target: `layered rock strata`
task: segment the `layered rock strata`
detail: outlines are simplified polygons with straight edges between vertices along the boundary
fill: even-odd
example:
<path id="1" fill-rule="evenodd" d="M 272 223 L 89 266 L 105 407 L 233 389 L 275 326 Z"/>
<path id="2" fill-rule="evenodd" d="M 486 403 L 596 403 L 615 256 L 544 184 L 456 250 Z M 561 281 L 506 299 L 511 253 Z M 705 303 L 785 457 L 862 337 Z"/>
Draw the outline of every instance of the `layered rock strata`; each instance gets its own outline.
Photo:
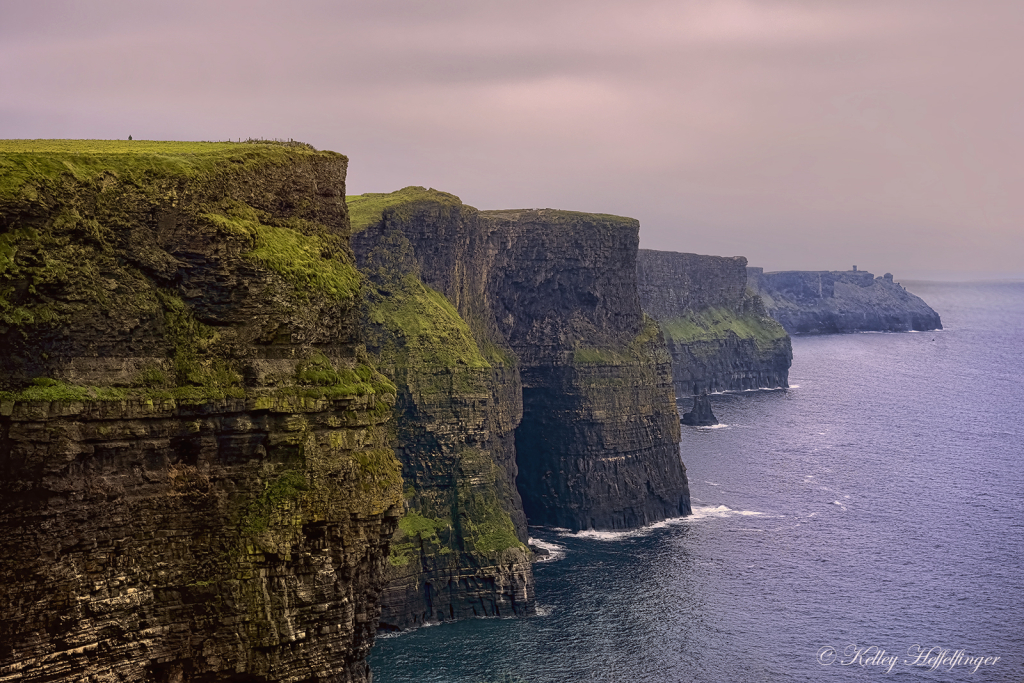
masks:
<path id="1" fill-rule="evenodd" d="M 534 612 L 534 588 L 525 518 L 515 485 L 516 471 L 514 431 L 522 415 L 521 384 L 514 358 L 488 317 L 485 287 L 490 257 L 475 212 L 452 196 L 418 187 L 384 195 L 364 195 L 350 199 L 357 231 L 352 242 L 360 265 L 372 284 L 366 291 L 364 314 L 374 356 L 399 388 L 395 443 L 407 488 L 408 510 L 400 523 L 389 559 L 389 584 L 382 599 L 381 629 L 397 629 L 464 617 L 524 615 Z"/>
<path id="2" fill-rule="evenodd" d="M 749 286 L 763 298 L 768 313 L 791 334 L 820 334 L 868 331 L 902 332 L 942 329 L 940 316 L 921 299 L 907 291 L 888 273 L 877 278 L 871 272 L 854 270 L 848 271 L 791 271 L 764 273 L 763 269 L 750 267 L 748 271 Z"/>
<path id="3" fill-rule="evenodd" d="M 636 263 L 639 225 L 636 220 L 614 216 L 549 210 L 483 211 L 480 220 L 499 249 L 489 289 L 490 308 L 500 331 L 518 358 L 523 385 L 523 418 L 516 432 L 518 486 L 529 522 L 573 529 L 627 529 L 691 512 L 688 487 L 678 448 L 679 426 L 672 388 L 670 359 L 658 324 L 642 312 L 637 292 Z"/>
<path id="4" fill-rule="evenodd" d="M 345 157 L 303 146 L 187 143 L 52 142 L 3 143 L 0 219 L 0 542 L 0 680 L 28 681 L 81 680 L 184 681 L 368 681 L 366 657 L 374 637 L 390 539 L 401 515 L 401 473 L 387 434 L 396 387 L 375 369 L 360 340 L 360 279 L 347 246 L 349 225 L 344 197 Z"/>
<path id="5" fill-rule="evenodd" d="M 746 258 L 740 257 L 723 257 L 640 249 L 637 261 L 637 274 L 641 303 L 646 312 L 657 319 L 664 333 L 672 359 L 672 372 L 677 397 L 681 400 L 706 392 L 788 387 L 788 373 L 792 360 L 791 341 L 783 328 L 767 314 L 759 297 L 747 288 Z"/>

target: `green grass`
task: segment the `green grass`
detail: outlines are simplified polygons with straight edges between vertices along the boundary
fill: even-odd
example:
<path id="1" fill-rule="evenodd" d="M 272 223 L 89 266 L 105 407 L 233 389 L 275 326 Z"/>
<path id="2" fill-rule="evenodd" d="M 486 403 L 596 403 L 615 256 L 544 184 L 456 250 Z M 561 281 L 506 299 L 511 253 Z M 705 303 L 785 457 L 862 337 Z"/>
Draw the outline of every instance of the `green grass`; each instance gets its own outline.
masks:
<path id="1" fill-rule="evenodd" d="M 384 212 L 390 209 L 407 218 L 409 210 L 413 205 L 428 203 L 436 204 L 443 212 L 462 205 L 461 200 L 454 195 L 436 190 L 415 186 L 410 186 L 391 193 L 368 193 L 346 197 L 352 232 L 358 232 L 377 223 L 382 219 Z"/>
<path id="2" fill-rule="evenodd" d="M 344 252 L 339 250 L 332 252 L 321 237 L 306 235 L 289 228 L 257 224 L 254 229 L 256 234 L 255 247 L 246 257 L 277 273 L 302 293 L 315 293 L 339 301 L 351 300 L 358 293 L 362 277 L 350 261 L 341 259 Z"/>
<path id="3" fill-rule="evenodd" d="M 247 394 L 241 386 L 200 386 L 190 385 L 167 388 L 102 387 L 74 384 L 43 377 L 33 378 L 33 385 L 18 391 L 0 391 L 0 400 L 17 403 L 38 402 L 82 403 L 136 401 L 148 402 L 159 401 L 172 401 L 182 404 L 200 404 L 227 398 L 244 398 Z"/>
<path id="4" fill-rule="evenodd" d="M 484 553 L 491 553 L 511 548 L 522 547 L 508 513 L 501 509 L 495 500 L 486 506 L 478 506 L 474 513 L 465 524 L 467 534 L 472 541 L 476 551 Z"/>
<path id="5" fill-rule="evenodd" d="M 130 401 L 153 402 L 173 401 L 178 404 L 193 405 L 229 398 L 258 400 L 257 407 L 275 399 L 316 399 L 335 400 L 371 394 L 382 396 L 396 393 L 397 389 L 391 381 L 368 365 L 337 369 L 323 354 L 315 354 L 297 366 L 294 378 L 288 383 L 273 387 L 243 387 L 241 376 L 222 359 L 197 357 L 195 350 L 202 349 L 203 337 L 195 332 L 195 328 L 210 330 L 195 321 L 190 316 L 178 318 L 169 314 L 169 331 L 180 344 L 174 359 L 176 378 L 172 378 L 158 368 L 144 368 L 129 387 L 100 387 L 74 384 L 44 377 L 36 377 L 30 386 L 17 391 L 0 391 L 0 400 L 17 403 L 32 402 L 52 402 L 77 403 Z M 391 411 L 390 403 L 377 402 L 381 411 Z"/>
<path id="6" fill-rule="evenodd" d="M 592 228 L 616 230 L 629 228 L 638 229 L 640 224 L 636 219 L 611 214 L 593 213 L 552 209 L 510 209 L 506 210 L 492 210 L 479 212 L 481 216 L 493 219 L 520 222 L 530 222 L 535 218 L 554 229 L 575 229 L 585 225 Z"/>
<path id="7" fill-rule="evenodd" d="M 787 334 L 780 324 L 768 317 L 751 314 L 739 315 L 725 308 L 713 308 L 688 316 L 661 321 L 660 324 L 667 338 L 680 343 L 688 343 L 721 339 L 733 335 L 740 338 L 753 340 L 758 347 L 765 347 L 785 338 Z"/>
<path id="8" fill-rule="evenodd" d="M 360 365 L 354 368 L 336 368 L 326 357 L 319 353 L 315 353 L 297 365 L 295 375 L 296 382 L 302 389 L 303 395 L 322 398 L 341 398 L 354 395 L 379 394 L 390 394 L 398 391 L 392 382 L 370 366 Z"/>
<path id="9" fill-rule="evenodd" d="M 413 510 L 409 510 L 399 521 L 399 529 L 408 536 L 419 536 L 424 539 L 436 539 L 438 531 L 449 528 L 451 524 L 449 520 L 437 518 L 430 518 L 424 517 Z"/>
<path id="10" fill-rule="evenodd" d="M 462 524 L 463 535 L 470 548 L 475 552 L 487 554 L 511 548 L 522 547 L 509 514 L 502 508 L 493 485 L 486 487 L 471 486 L 467 481 L 460 481 L 457 487 L 458 501 Z"/>
<path id="11" fill-rule="evenodd" d="M 425 517 L 415 510 L 409 510 L 399 521 L 398 530 L 392 542 L 389 554 L 389 562 L 392 566 L 401 567 L 406 566 L 414 555 L 418 553 L 423 546 L 439 546 L 441 542 L 438 532 L 450 530 L 452 526 L 451 521 L 447 519 Z"/>
<path id="12" fill-rule="evenodd" d="M 16 219 L 0 233 L 0 324 L 23 328 L 30 325 L 65 323 L 84 310 L 125 310 L 127 302 L 109 290 L 109 283 L 123 283 L 121 290 L 139 291 L 151 286 L 118 246 L 126 232 L 139 226 L 139 217 L 157 206 L 175 206 L 183 200 L 179 193 L 203 190 L 206 180 L 258 174 L 260 166 L 289 164 L 308 157 L 345 158 L 332 152 L 317 152 L 305 144 L 61 140 L 0 140 L 0 213 L 8 213 Z M 295 218 L 278 220 L 266 226 L 269 217 L 237 201 L 201 199 L 194 207 L 200 228 L 211 228 L 247 239 L 252 247 L 248 257 L 288 280 L 303 297 L 313 293 L 337 300 L 353 299 L 361 281 L 340 238 L 319 225 Z M 169 257 L 158 249 L 152 254 L 158 261 Z"/>
<path id="13" fill-rule="evenodd" d="M 247 169 L 268 163 L 283 163 L 296 157 L 321 155 L 342 156 L 332 152 L 317 152 L 307 145 L 298 144 L 207 142 L 93 140 L 0 140 L 0 201 L 22 195 L 29 199 L 34 199 L 40 184 L 54 182 L 66 173 L 81 183 L 89 181 L 109 172 L 123 182 L 141 182 L 145 179 L 160 178 L 195 178 L 222 168 Z"/>
<path id="14" fill-rule="evenodd" d="M 490 368 L 490 364 L 485 360 L 467 324 L 444 295 L 425 285 L 413 275 L 406 275 L 396 289 L 384 295 L 369 295 L 369 318 L 372 323 L 382 326 L 403 341 L 409 363 L 417 365 L 451 367 Z"/>
<path id="15" fill-rule="evenodd" d="M 123 388 L 83 386 L 75 385 L 45 377 L 33 378 L 32 385 L 18 392 L 0 392 L 0 399 L 7 401 L 22 402 L 34 401 L 51 402 L 81 402 L 104 401 L 123 401 L 129 396 L 129 391 Z"/>

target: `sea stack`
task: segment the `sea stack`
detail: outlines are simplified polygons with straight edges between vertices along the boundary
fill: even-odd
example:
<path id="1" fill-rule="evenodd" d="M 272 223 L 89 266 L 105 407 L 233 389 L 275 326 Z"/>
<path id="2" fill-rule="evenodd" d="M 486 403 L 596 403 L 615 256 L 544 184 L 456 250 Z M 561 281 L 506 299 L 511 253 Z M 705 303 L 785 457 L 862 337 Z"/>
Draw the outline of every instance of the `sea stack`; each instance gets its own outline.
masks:
<path id="1" fill-rule="evenodd" d="M 700 394 L 693 397 L 693 406 L 691 411 L 686 413 L 682 416 L 681 423 L 690 426 L 711 426 L 719 424 L 719 422 L 713 413 L 708 395 L 705 391 Z"/>

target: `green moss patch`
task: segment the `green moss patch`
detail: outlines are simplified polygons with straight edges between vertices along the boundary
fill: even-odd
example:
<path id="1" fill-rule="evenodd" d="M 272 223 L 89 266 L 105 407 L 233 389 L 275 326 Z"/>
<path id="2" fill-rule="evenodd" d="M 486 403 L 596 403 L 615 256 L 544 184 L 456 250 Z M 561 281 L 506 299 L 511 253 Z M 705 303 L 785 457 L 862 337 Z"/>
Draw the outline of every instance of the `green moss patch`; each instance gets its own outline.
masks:
<path id="1" fill-rule="evenodd" d="M 277 273 L 290 283 L 301 293 L 314 293 L 339 301 L 351 300 L 359 291 L 361 276 L 348 258 L 342 259 L 345 252 L 331 249 L 322 238 L 303 234 L 293 229 L 255 224 L 255 248 L 244 256 Z"/>
<path id="2" fill-rule="evenodd" d="M 438 532 L 450 531 L 452 527 L 451 521 L 447 519 L 426 517 L 413 510 L 409 510 L 399 521 L 399 525 L 392 542 L 388 558 L 391 565 L 397 567 L 405 567 L 411 559 L 426 548 L 439 546 L 442 542 Z M 451 553 L 450 547 L 444 549 Z"/>
<path id="3" fill-rule="evenodd" d="M 75 385 L 45 377 L 38 377 L 33 380 L 32 385 L 18 392 L 0 392 L 0 399 L 18 402 L 36 401 L 49 402 L 69 402 L 116 401 L 125 400 L 129 394 L 126 389 L 111 387 L 99 387 Z"/>
<path id="4" fill-rule="evenodd" d="M 242 534 L 249 536 L 255 536 L 267 531 L 270 527 L 272 515 L 279 506 L 286 501 L 296 501 L 310 488 L 303 472 L 296 471 L 288 471 L 266 483 L 264 489 L 246 509 L 239 523 L 239 529 Z"/>
<path id="5" fill-rule="evenodd" d="M 381 326 L 400 341 L 407 364 L 438 367 L 491 368 L 484 358 L 466 323 L 444 295 L 425 285 L 413 275 L 407 275 L 389 292 L 367 292 L 368 316 L 371 323 Z"/>
<path id="6" fill-rule="evenodd" d="M 688 343 L 717 340 L 733 335 L 739 338 L 753 340 L 759 348 L 765 348 L 788 336 L 780 324 L 769 317 L 750 314 L 741 315 L 724 308 L 713 308 L 688 316 L 664 320 L 659 322 L 666 337 L 677 343 Z"/>
<path id="7" fill-rule="evenodd" d="M 348 206 L 352 232 L 358 232 L 381 221 L 386 211 L 393 211 L 403 218 L 408 219 L 415 205 L 432 204 L 442 211 L 449 211 L 463 205 L 457 196 L 436 190 L 415 186 L 410 186 L 391 193 L 372 193 L 350 196 L 346 199 Z"/>
<path id="8" fill-rule="evenodd" d="M 650 359 L 646 348 L 649 343 L 656 339 L 659 333 L 659 326 L 656 321 L 645 314 L 640 332 L 626 345 L 613 348 L 579 347 L 574 350 L 573 363 L 584 365 L 618 365 L 638 362 L 649 362 Z"/>

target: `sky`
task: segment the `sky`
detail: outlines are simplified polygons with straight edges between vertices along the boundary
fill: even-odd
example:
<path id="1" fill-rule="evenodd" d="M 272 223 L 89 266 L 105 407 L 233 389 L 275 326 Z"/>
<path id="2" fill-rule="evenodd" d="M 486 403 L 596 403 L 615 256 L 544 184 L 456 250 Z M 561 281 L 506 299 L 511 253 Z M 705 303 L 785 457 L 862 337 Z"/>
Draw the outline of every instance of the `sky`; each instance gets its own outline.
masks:
<path id="1" fill-rule="evenodd" d="M 119 138 L 189 140 L 292 138 L 349 155 L 348 193 L 386 192 L 417 184 L 450 192 L 479 209 L 548 207 L 631 216 L 640 220 L 642 248 L 741 256 L 766 270 L 859 268 L 907 279 L 1019 278 L 1024 276 L 1024 6 L 1020 0 L 545 0 L 433 0 L 172 2 L 0 0 L 0 138 Z"/>

